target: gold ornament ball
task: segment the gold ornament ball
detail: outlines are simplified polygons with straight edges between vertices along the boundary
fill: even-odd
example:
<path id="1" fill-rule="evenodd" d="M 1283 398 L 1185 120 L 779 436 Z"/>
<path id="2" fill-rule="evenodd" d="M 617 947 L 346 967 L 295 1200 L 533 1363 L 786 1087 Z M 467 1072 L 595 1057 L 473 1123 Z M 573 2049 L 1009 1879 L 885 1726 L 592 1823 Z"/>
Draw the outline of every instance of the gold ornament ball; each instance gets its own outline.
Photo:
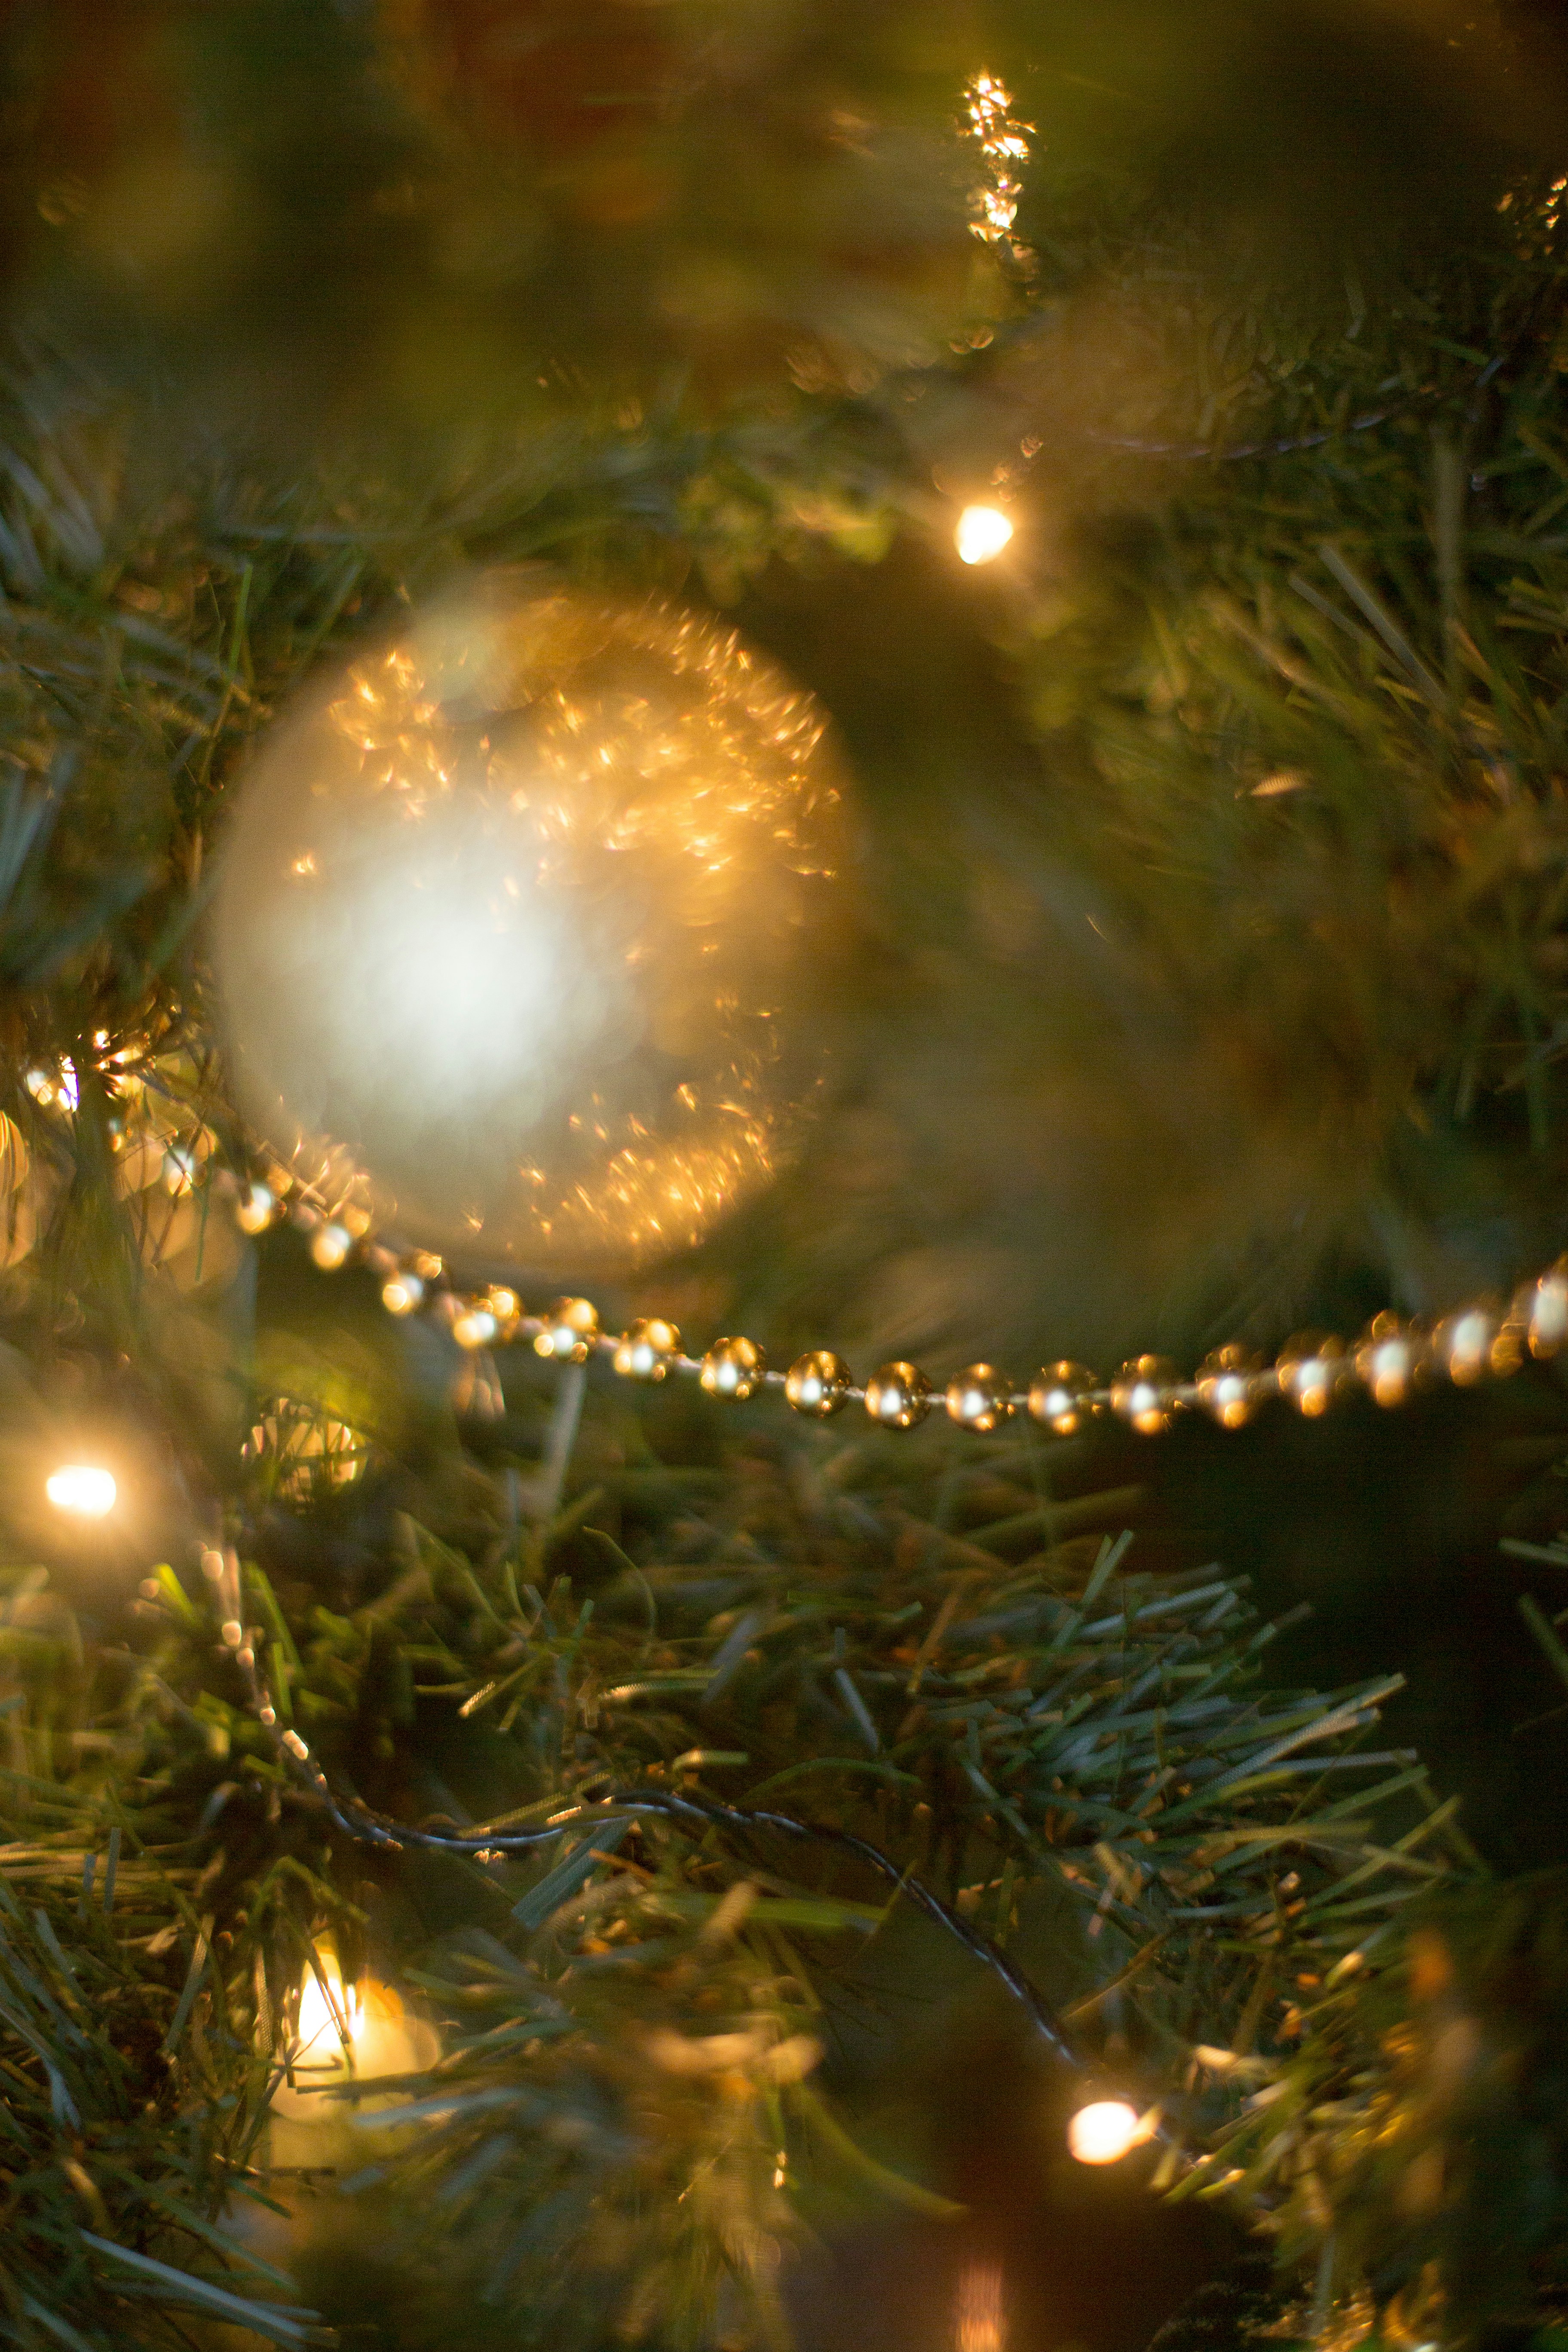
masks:
<path id="1" fill-rule="evenodd" d="M 354 1170 L 383 1232 L 537 1268 L 613 1274 L 695 1243 L 718 1217 L 767 1184 L 796 1139 L 823 1076 L 815 990 L 826 990 L 844 835 L 841 787 L 817 704 L 719 623 L 653 598 L 629 603 L 516 572 L 490 576 L 431 608 L 395 639 L 365 651 L 270 731 L 242 785 L 222 854 L 212 945 L 236 1092 L 253 1127 L 294 1168 Z"/>
<path id="2" fill-rule="evenodd" d="M 1027 1408 L 1031 1416 L 1062 1436 L 1075 1434 L 1085 1426 L 1095 1410 L 1090 1400 L 1101 1386 L 1096 1374 L 1087 1367 L 1067 1360 L 1060 1360 L 1037 1372 L 1028 1391 Z"/>
<path id="3" fill-rule="evenodd" d="M 880 1426 L 907 1431 L 922 1422 L 931 1409 L 931 1386 L 922 1372 L 910 1362 L 897 1360 L 881 1366 L 868 1384 L 865 1400 L 867 1412 Z"/>
<path id="4" fill-rule="evenodd" d="M 538 1355 L 559 1361 L 584 1362 L 599 1338 L 600 1328 L 598 1314 L 591 1301 L 581 1297 L 564 1297 L 553 1302 L 543 1319 L 544 1328 L 537 1334 L 532 1344 Z"/>
<path id="5" fill-rule="evenodd" d="M 658 1317 L 636 1319 L 617 1342 L 612 1360 L 615 1371 L 622 1377 L 654 1383 L 662 1382 L 680 1352 L 681 1336 L 676 1325 Z"/>
<path id="6" fill-rule="evenodd" d="M 787 1402 L 795 1412 L 811 1418 L 826 1419 L 837 1413 L 847 1402 L 853 1378 L 844 1360 L 830 1350 L 812 1350 L 795 1360 L 785 1377 L 784 1389 Z"/>
<path id="7" fill-rule="evenodd" d="M 1111 1409 L 1142 1434 L 1154 1434 L 1168 1426 L 1173 1408 L 1168 1391 L 1177 1384 L 1175 1368 L 1165 1360 L 1152 1354 L 1142 1354 L 1124 1364 L 1111 1386 Z"/>
<path id="8" fill-rule="evenodd" d="M 964 1369 L 948 1383 L 944 1399 L 948 1414 L 956 1424 L 977 1433 L 988 1433 L 999 1427 L 1011 1412 L 1011 1383 L 990 1365 L 978 1362 Z"/>
<path id="9" fill-rule="evenodd" d="M 764 1380 L 766 1368 L 763 1349 L 750 1339 L 739 1336 L 720 1338 L 707 1351 L 702 1360 L 700 1376 L 701 1386 L 709 1395 L 730 1402 L 745 1402 L 754 1394 Z"/>

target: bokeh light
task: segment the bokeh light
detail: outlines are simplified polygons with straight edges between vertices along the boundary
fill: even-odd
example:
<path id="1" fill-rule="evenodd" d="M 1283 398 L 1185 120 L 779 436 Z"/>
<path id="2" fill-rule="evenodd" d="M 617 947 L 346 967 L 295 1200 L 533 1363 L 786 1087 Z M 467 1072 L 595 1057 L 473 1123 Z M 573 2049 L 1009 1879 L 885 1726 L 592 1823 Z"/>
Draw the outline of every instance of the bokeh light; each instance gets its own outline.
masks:
<path id="1" fill-rule="evenodd" d="M 1127 2155 L 1142 2136 L 1141 2119 L 1135 2107 L 1122 2100 L 1100 2100 L 1089 2103 L 1073 2115 L 1068 2126 L 1068 2143 L 1070 2155 L 1079 2163 L 1097 2166 L 1113 2164 Z"/>
<path id="2" fill-rule="evenodd" d="M 976 504 L 966 507 L 960 515 L 954 531 L 954 543 L 960 558 L 966 565 L 981 565 L 996 558 L 1016 535 L 1013 521 L 1001 509 L 991 505 Z"/>
<path id="3" fill-rule="evenodd" d="M 45 1484 L 48 1501 L 58 1510 L 82 1519 L 104 1518 L 113 1508 L 118 1497 L 117 1483 L 111 1473 L 100 1465 L 65 1465 L 49 1475 Z"/>

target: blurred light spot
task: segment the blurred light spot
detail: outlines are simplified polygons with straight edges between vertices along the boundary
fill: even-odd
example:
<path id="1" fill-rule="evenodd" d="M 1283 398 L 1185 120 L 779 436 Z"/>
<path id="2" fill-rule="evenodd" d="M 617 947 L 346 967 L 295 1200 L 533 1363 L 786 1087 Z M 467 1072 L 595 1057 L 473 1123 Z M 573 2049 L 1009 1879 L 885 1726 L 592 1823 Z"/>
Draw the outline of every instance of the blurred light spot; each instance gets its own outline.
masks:
<path id="1" fill-rule="evenodd" d="M 1006 2320 L 1001 2268 L 994 2263 L 968 2264 L 960 2275 L 955 2301 L 954 2331 L 956 2352 L 1004 2352 L 1006 2336 Z"/>
<path id="2" fill-rule="evenodd" d="M 117 1484 L 112 1475 L 103 1467 L 78 1465 L 62 1466 L 48 1476 L 45 1488 L 49 1501 L 56 1508 L 83 1518 L 100 1518 L 113 1508 L 117 1499 Z"/>
<path id="3" fill-rule="evenodd" d="M 1107 2100 L 1089 2103 L 1073 2116 L 1067 2129 L 1069 2152 L 1077 2161 L 1093 2166 L 1115 2163 L 1126 2155 L 1141 2137 L 1140 2118 L 1135 2109 L 1127 2101 Z"/>
<path id="4" fill-rule="evenodd" d="M 963 509 L 955 527 L 954 543 L 962 562 L 975 566 L 993 560 L 1005 548 L 1014 536 L 1014 524 L 1000 509 L 985 505 L 973 505 Z"/>

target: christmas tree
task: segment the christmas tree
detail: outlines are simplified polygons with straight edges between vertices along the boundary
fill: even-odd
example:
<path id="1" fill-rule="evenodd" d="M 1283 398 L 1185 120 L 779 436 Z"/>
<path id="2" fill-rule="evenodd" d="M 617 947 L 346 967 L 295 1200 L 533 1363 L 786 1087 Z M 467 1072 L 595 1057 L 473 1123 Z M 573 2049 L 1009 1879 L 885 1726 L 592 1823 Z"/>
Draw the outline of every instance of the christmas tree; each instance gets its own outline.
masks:
<path id="1" fill-rule="evenodd" d="M 1548 23 L 1431 8 L 879 9 L 437 0 L 413 6 L 100 5 L 5 12 L 4 680 L 0 1770 L 0 2337 L 28 2347 L 185 2344 L 1009 2347 L 1555 2341 L 1568 2288 L 1566 1890 L 1550 1789 L 1563 1764 L 1563 1136 L 1564 68 Z"/>

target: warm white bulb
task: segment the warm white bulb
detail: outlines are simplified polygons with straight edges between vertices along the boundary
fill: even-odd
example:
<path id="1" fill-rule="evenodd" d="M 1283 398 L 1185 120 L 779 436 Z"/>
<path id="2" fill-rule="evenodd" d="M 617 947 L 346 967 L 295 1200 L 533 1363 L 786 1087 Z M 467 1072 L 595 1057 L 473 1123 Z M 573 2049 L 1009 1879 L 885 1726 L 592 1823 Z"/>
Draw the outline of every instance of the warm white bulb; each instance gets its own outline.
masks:
<path id="1" fill-rule="evenodd" d="M 418 1274 L 404 1271 L 392 1276 L 384 1285 L 381 1295 L 384 1306 L 394 1315 L 405 1315 L 414 1311 L 423 1300 L 425 1286 Z"/>
<path id="2" fill-rule="evenodd" d="M 45 1488 L 50 1503 L 58 1509 L 82 1518 L 100 1518 L 113 1508 L 117 1499 L 117 1483 L 109 1470 L 97 1466 L 75 1465 L 62 1466 L 48 1476 Z"/>
<path id="3" fill-rule="evenodd" d="M 300 2054 L 319 2066 L 334 2064 L 342 2048 L 355 2043 L 360 2037 L 363 2017 L 362 2000 L 356 1988 L 345 1985 L 333 1955 L 319 1955 L 321 1974 L 313 1968 L 308 1969 L 300 1986 L 297 2034 Z"/>
<path id="4" fill-rule="evenodd" d="M 1124 2100 L 1101 2100 L 1086 2105 L 1072 2116 L 1068 2128 L 1068 2143 L 1070 2153 L 1080 2164 L 1105 2165 L 1120 2161 L 1142 2137 L 1141 2120 L 1136 2110 Z"/>
<path id="5" fill-rule="evenodd" d="M 955 527 L 954 543 L 961 560 L 970 566 L 990 562 L 1002 552 L 1014 536 L 1014 524 L 1005 513 L 992 505 L 973 505 L 963 509 Z"/>

